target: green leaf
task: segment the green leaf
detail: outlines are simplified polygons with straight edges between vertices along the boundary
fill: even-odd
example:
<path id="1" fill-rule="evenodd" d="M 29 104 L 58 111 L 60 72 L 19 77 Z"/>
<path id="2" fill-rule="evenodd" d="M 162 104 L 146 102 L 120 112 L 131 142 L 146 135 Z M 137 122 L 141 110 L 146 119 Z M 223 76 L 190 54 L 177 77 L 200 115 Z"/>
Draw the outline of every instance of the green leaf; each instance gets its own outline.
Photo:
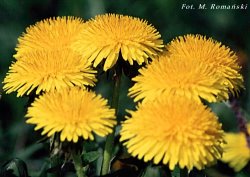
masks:
<path id="1" fill-rule="evenodd" d="M 126 169 L 122 169 L 106 175 L 100 176 L 98 177 L 140 177 L 140 174 L 137 173 L 135 169 L 127 168 Z"/>
<path id="2" fill-rule="evenodd" d="M 11 160 L 6 162 L 6 163 L 2 165 L 0 172 L 0 176 L 3 177 L 7 176 L 6 177 L 10 175 L 14 177 L 15 176 L 17 175 L 19 177 L 28 177 L 28 172 L 26 163 L 22 160 L 17 158 L 15 158 Z"/>
<path id="3" fill-rule="evenodd" d="M 99 153 L 101 152 L 95 151 L 89 151 L 91 152 L 87 152 L 83 154 L 82 153 L 83 164 L 86 165 L 92 162 L 93 162 L 99 158 L 101 154 Z"/>

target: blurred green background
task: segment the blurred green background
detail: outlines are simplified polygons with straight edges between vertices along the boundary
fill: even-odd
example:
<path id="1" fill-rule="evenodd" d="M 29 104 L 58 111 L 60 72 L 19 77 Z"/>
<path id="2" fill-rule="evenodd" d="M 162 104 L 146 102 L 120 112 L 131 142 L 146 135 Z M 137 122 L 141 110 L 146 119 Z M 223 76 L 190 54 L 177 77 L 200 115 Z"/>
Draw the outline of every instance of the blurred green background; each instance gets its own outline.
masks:
<path id="1" fill-rule="evenodd" d="M 70 0 L 0 0 L 0 81 L 2 82 L 10 65 L 14 60 L 12 56 L 15 52 L 15 47 L 17 42 L 17 38 L 25 31 L 25 28 L 45 18 L 56 16 L 79 16 L 86 20 L 93 17 L 98 14 L 109 13 L 115 13 L 134 16 L 146 20 L 160 31 L 165 44 L 169 42 L 176 37 L 185 34 L 200 34 L 212 37 L 217 40 L 228 46 L 237 53 L 244 77 L 246 89 L 242 91 L 239 99 L 242 107 L 248 115 L 250 106 L 249 83 L 250 72 L 248 59 L 250 55 L 250 6 L 245 10 L 181 10 L 182 4 L 194 4 L 205 3 L 209 5 L 213 3 L 220 4 L 246 4 L 250 1 L 238 0 L 196 1 L 180 0 L 181 1 L 170 0 Z M 2 95 L 0 102 L 0 165 L 11 158 L 18 157 L 24 160 L 28 165 L 29 172 L 33 174 L 41 169 L 43 162 L 47 157 L 48 149 L 41 144 L 36 142 L 40 137 L 38 133 L 33 131 L 33 126 L 25 124 L 25 107 L 27 103 L 27 98 L 17 98 L 15 93 L 7 95 L 2 92 L 2 83 L 0 83 L 0 91 Z M 236 131 L 237 127 L 233 112 L 223 104 L 212 104 L 211 106 L 219 117 L 226 131 Z M 246 177 L 250 176 L 247 171 L 235 174 L 228 168 L 223 166 L 223 169 L 219 167 L 208 169 L 207 175 L 213 177 L 225 177 L 229 176 Z M 129 80 L 124 78 L 122 85 L 122 90 L 120 103 L 121 110 L 135 107 L 132 102 L 126 95 L 128 87 L 132 84 Z M 100 77 L 100 82 L 96 88 L 97 92 L 101 93 L 104 97 L 109 98 L 112 90 L 111 85 L 104 82 L 105 77 Z M 157 170 L 153 167 L 147 171 L 147 176 L 151 177 L 155 177 L 159 176 Z M 124 116 L 124 111 L 120 111 L 120 116 Z M 193 176 L 200 176 L 198 174 Z"/>

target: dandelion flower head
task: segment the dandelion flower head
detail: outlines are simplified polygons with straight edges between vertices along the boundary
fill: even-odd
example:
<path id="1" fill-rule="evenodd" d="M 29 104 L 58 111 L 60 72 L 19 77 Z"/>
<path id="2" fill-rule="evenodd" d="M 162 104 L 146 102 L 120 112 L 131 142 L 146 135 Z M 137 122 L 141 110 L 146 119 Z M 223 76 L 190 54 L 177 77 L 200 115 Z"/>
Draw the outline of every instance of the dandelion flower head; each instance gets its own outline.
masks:
<path id="1" fill-rule="evenodd" d="M 183 58 L 187 60 L 194 60 L 198 62 L 203 62 L 208 65 L 214 68 L 218 72 L 218 76 L 227 80 L 224 83 L 225 87 L 227 87 L 228 91 L 233 94 L 238 93 L 240 88 L 243 88 L 243 76 L 239 73 L 241 68 L 237 62 L 237 57 L 235 53 L 227 47 L 216 41 L 211 38 L 207 39 L 205 36 L 197 35 L 185 35 L 185 36 L 177 38 L 171 42 L 167 45 L 167 49 L 170 55 L 174 55 Z"/>
<path id="2" fill-rule="evenodd" d="M 93 86 L 96 80 L 95 75 L 96 72 L 89 66 L 88 62 L 81 57 L 81 56 L 69 49 L 66 49 L 62 51 L 57 50 L 48 52 L 33 52 L 25 55 L 22 60 L 18 60 L 11 65 L 7 74 L 3 82 L 4 84 L 3 89 L 8 93 L 12 92 L 17 91 L 17 96 L 22 96 L 25 94 L 29 95 L 31 91 L 36 90 L 36 94 L 38 94 L 42 91 L 46 91 L 59 90 L 63 88 L 68 87 L 80 86 L 80 87 L 88 85 Z"/>
<path id="3" fill-rule="evenodd" d="M 74 87 L 75 88 L 66 89 L 56 92 L 48 92 L 42 95 L 34 101 L 28 109 L 27 116 L 27 123 L 36 125 L 35 130 L 43 129 L 42 135 L 52 136 L 56 132 L 60 133 L 60 141 L 70 141 L 77 142 L 80 137 L 84 139 L 88 139 L 93 140 L 94 138 L 93 132 L 94 133 L 100 136 L 105 136 L 112 132 L 112 127 L 116 124 L 115 117 L 115 113 L 114 109 L 110 109 L 107 104 L 107 100 L 102 98 L 100 95 L 97 95 L 93 92 Z"/>
<path id="4" fill-rule="evenodd" d="M 148 61 L 148 57 L 154 58 L 163 46 L 163 42 L 160 38 L 161 36 L 157 30 L 151 25 L 149 25 L 147 21 L 132 17 L 114 14 L 107 14 L 103 15 L 99 15 L 92 19 L 86 22 L 86 26 L 78 37 L 76 41 L 72 46 L 73 49 L 79 52 L 86 58 L 91 62 L 93 62 L 95 68 L 101 61 L 106 60 L 103 68 L 105 71 L 109 69 L 116 64 L 120 52 L 123 59 L 133 65 L 134 60 L 139 64 L 141 64 Z"/>
<path id="5" fill-rule="evenodd" d="M 27 28 L 25 33 L 20 37 L 18 39 L 18 44 L 16 48 L 17 53 L 13 56 L 17 59 L 22 58 L 25 54 L 36 51 L 44 51 L 63 50 L 70 47 L 68 46 L 74 41 L 76 37 L 84 28 L 84 23 L 81 18 L 73 17 L 68 17 L 59 17 L 46 19 L 36 23 L 36 24 L 31 26 Z"/>
<path id="6" fill-rule="evenodd" d="M 240 132 L 241 133 L 226 133 L 225 135 L 225 139 L 226 143 L 223 147 L 224 151 L 222 158 L 222 161 L 230 164 L 228 165 L 233 168 L 235 171 L 239 171 L 243 169 L 247 164 L 250 160 L 250 147 L 248 146 L 246 137 L 244 133 Z M 250 134 L 250 124 L 248 124 L 248 131 Z"/>
<path id="7" fill-rule="evenodd" d="M 134 97 L 134 101 L 138 101 L 144 99 L 144 101 L 148 100 L 152 100 L 158 97 L 171 95 L 175 95 L 184 96 L 190 99 L 200 101 L 200 98 L 204 99 L 210 102 L 215 102 L 217 99 L 227 97 L 227 91 L 223 85 L 222 86 L 223 80 L 218 75 L 214 69 L 204 64 L 205 63 L 189 60 L 184 59 L 186 58 L 180 58 L 176 56 L 170 56 L 166 53 L 161 54 L 158 59 L 153 60 L 150 64 L 145 67 L 140 69 L 139 72 L 140 74 L 132 79 L 136 83 L 129 90 L 129 96 Z"/>
<path id="8" fill-rule="evenodd" d="M 145 162 L 152 160 L 155 165 L 161 162 L 168 165 L 172 171 L 177 164 L 181 168 L 185 168 L 191 170 L 195 167 L 200 170 L 205 166 L 214 163 L 217 159 L 221 157 L 223 140 L 223 132 L 216 116 L 206 107 L 200 103 L 184 97 L 174 96 L 176 97 L 171 96 L 167 97 L 162 97 L 154 101 L 149 101 L 139 105 L 136 111 L 129 111 L 131 118 L 127 117 L 127 120 L 123 122 L 121 132 L 121 137 L 120 141 L 123 141 L 128 150 L 134 157 L 143 158 Z"/>

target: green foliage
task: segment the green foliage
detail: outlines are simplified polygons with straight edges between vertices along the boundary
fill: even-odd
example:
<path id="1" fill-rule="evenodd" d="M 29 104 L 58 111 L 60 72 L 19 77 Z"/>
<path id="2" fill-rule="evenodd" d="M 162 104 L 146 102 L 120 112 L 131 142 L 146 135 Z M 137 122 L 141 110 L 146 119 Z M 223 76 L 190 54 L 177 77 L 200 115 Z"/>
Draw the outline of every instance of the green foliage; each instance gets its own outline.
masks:
<path id="1" fill-rule="evenodd" d="M 3 164 L 0 170 L 0 176 L 3 177 L 28 177 L 28 172 L 26 163 L 20 159 L 16 158 L 15 158 L 11 160 L 6 162 L 7 163 Z"/>
<path id="2" fill-rule="evenodd" d="M 83 163 L 85 166 L 97 160 L 101 155 L 101 153 L 97 151 L 90 151 L 92 152 L 87 152 L 82 154 Z"/>

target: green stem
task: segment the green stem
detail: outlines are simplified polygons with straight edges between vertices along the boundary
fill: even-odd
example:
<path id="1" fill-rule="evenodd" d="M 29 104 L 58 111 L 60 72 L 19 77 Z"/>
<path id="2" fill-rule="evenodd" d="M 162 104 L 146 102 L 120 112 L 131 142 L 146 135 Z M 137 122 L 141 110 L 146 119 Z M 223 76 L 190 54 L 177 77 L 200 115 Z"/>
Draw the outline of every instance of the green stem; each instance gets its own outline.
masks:
<path id="1" fill-rule="evenodd" d="M 59 153 L 61 149 L 61 143 L 60 143 L 58 134 L 54 134 L 50 139 L 50 168 L 53 168 L 58 166 L 59 165 L 60 165 L 61 160 L 59 154 Z M 60 176 L 60 172 L 61 171 L 57 170 L 55 171 L 48 176 L 50 177 L 55 177 Z"/>
<path id="2" fill-rule="evenodd" d="M 115 128 L 114 126 L 113 132 L 109 135 L 107 137 L 104 150 L 103 159 L 101 171 L 101 175 L 105 175 L 109 173 L 110 159 L 111 161 L 114 144 L 115 132 Z M 115 69 L 114 80 L 114 85 L 112 98 L 111 107 L 115 109 L 115 114 L 117 117 L 118 111 L 119 95 L 121 80 L 122 71 L 120 66 L 117 64 Z"/>
<path id="3" fill-rule="evenodd" d="M 72 157 L 74 164 L 74 166 L 76 171 L 77 177 L 87 177 L 85 174 L 83 167 L 81 156 L 78 152 L 77 154 L 75 150 L 72 150 Z"/>

